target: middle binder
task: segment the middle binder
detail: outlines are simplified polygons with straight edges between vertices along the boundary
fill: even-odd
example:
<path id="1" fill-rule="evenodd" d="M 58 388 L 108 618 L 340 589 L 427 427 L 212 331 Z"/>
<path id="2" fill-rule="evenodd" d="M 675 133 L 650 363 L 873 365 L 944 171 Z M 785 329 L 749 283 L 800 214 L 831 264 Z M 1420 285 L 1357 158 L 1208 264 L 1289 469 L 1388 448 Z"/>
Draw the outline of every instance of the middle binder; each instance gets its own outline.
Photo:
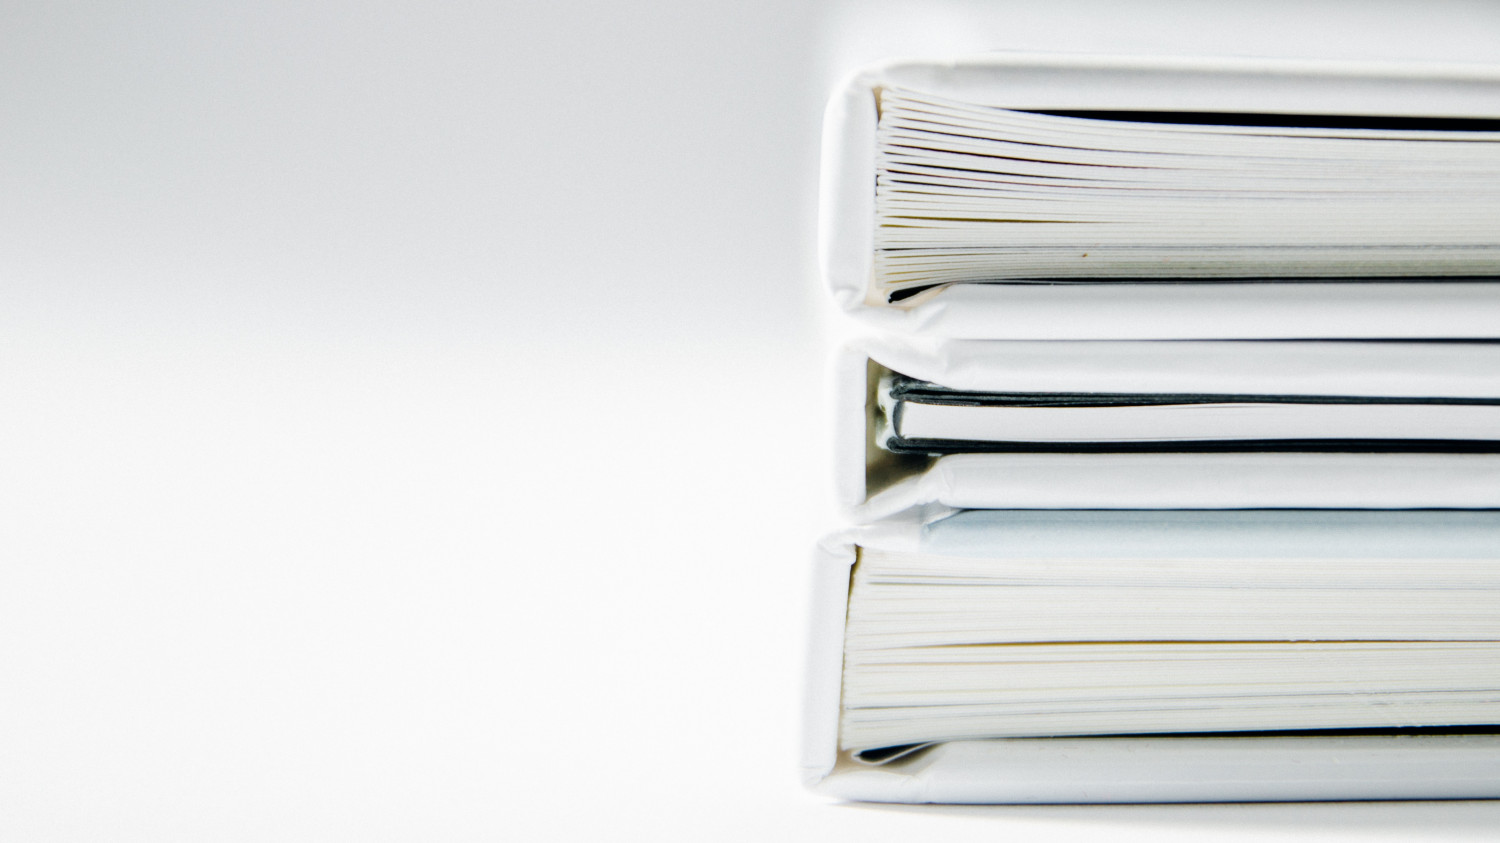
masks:
<path id="1" fill-rule="evenodd" d="M 837 470 L 840 501 L 854 520 L 865 521 L 915 506 L 935 505 L 959 508 L 1500 508 L 1500 344 L 1464 342 L 1086 342 L 894 341 L 869 339 L 846 346 L 837 360 Z"/>

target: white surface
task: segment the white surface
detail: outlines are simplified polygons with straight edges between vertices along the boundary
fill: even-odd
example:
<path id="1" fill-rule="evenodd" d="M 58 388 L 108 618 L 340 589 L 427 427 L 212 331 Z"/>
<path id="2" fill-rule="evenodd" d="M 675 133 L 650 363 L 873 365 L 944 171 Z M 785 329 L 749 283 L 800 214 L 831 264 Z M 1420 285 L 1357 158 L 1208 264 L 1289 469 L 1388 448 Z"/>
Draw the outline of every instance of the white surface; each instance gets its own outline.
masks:
<path id="1" fill-rule="evenodd" d="M 823 311 L 810 250 L 819 102 L 834 73 L 819 73 L 820 4 L 277 3 L 220 7 L 158 1 L 123 6 L 69 3 L 6 7 L 0 32 L 0 298 L 0 716 L 0 837 L 18 840 L 597 840 L 639 834 L 666 840 L 1193 840 L 1483 838 L 1500 822 L 1493 803 L 915 810 L 844 806 L 802 790 L 796 769 L 808 548 L 826 526 L 822 426 L 768 439 L 746 401 L 773 376 L 815 406 L 823 363 L 813 330 Z M 1005 27 L 948 29 L 968 40 L 1024 47 L 1491 57 L 1500 19 L 1488 6 L 1460 4 L 1136 8 L 1064 3 L 984 5 Z M 692 386 L 666 402 L 699 424 L 670 444 L 653 439 L 637 376 Z M 853 51 L 928 47 L 944 33 L 909 25 Z M 630 447 L 590 438 L 603 412 Z M 857 37 L 880 7 L 850 3 Z M 520 384 L 537 396 L 512 413 Z"/>

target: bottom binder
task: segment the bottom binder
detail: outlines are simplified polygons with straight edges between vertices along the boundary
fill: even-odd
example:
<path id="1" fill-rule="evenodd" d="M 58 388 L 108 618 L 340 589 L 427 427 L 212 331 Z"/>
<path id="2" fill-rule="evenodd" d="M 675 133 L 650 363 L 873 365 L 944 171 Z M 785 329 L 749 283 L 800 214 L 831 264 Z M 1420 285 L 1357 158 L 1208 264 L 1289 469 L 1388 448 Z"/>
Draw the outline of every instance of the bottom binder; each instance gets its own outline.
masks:
<path id="1" fill-rule="evenodd" d="M 1053 737 L 1014 729 L 1008 738 L 951 731 L 956 709 L 984 705 L 985 679 L 954 701 L 934 697 L 936 716 L 920 711 L 925 699 L 891 705 L 933 720 L 947 736 L 896 747 L 872 747 L 841 731 L 854 695 L 871 693 L 846 684 L 846 658 L 884 647 L 896 647 L 895 671 L 908 669 L 899 649 L 933 598 L 918 592 L 916 609 L 886 602 L 879 607 L 896 623 L 889 632 L 868 626 L 858 633 L 861 649 L 849 650 L 852 572 L 865 549 L 898 555 L 1024 560 L 982 588 L 1023 588 L 1045 595 L 1053 587 L 1024 582 L 1040 561 L 1120 560 L 1122 572 L 1139 560 L 1182 560 L 1190 556 L 1231 561 L 1230 570 L 1250 571 L 1249 591 L 1267 587 L 1276 606 L 1276 588 L 1322 590 L 1369 558 L 1371 589 L 1432 572 L 1434 589 L 1417 588 L 1412 600 L 1489 600 L 1493 583 L 1450 588 L 1437 581 L 1441 570 L 1489 577 L 1498 562 L 1493 538 L 1500 525 L 1497 513 L 1175 513 L 949 512 L 926 522 L 915 512 L 833 536 L 817 552 L 807 695 L 804 777 L 810 788 L 834 797 L 882 802 L 1005 803 L 1150 802 L 1500 798 L 1500 716 L 1500 692 L 1486 689 L 1490 671 L 1478 668 L 1466 680 L 1479 717 L 1457 722 L 1423 720 L 1418 698 L 1350 688 L 1350 699 L 1363 720 L 1357 729 L 1328 724 L 1290 733 L 1252 725 L 1249 731 L 1208 733 L 1192 728 L 1193 711 L 1149 734 L 1105 733 Z M 1482 621 L 1458 637 L 1444 627 L 1454 616 L 1427 612 L 1440 625 L 1423 634 L 1424 609 L 1397 605 L 1388 627 L 1410 622 L 1399 645 L 1460 637 L 1462 646 L 1492 647 L 1498 636 Z M 1130 617 L 1134 599 L 1111 609 L 1125 623 L 1155 624 L 1165 610 L 1191 618 L 1192 603 L 1144 602 L 1140 619 Z M 1386 626 L 1378 605 L 1360 621 L 1357 599 L 1329 601 L 1328 622 Z M 1269 642 L 1235 632 L 1237 624 L 1263 622 L 1265 612 L 1226 613 L 1219 644 L 1263 646 Z M 955 627 L 980 639 L 952 642 L 961 648 L 980 647 L 1019 616 L 1013 612 L 991 627 L 979 614 Z M 1349 633 L 1356 641 L 1327 641 L 1319 645 L 1389 645 L 1369 633 Z M 1140 713 L 1129 694 L 1103 704 L 1125 702 L 1123 724 Z M 1267 695 L 1285 694 L 1288 677 L 1274 676 Z M 1258 585 L 1257 561 L 1281 573 Z M 933 652 L 934 646 L 919 640 L 914 665 Z M 1092 692 L 1094 673 L 1084 670 L 1078 691 Z M 1297 561 L 1307 561 L 1315 583 L 1301 581 Z M 1337 661 L 1327 677 L 1313 675 L 1309 682 L 1339 681 Z M 921 695 L 945 693 L 939 683 L 917 686 Z M 1101 647 L 1097 628 L 1078 644 Z M 897 598 L 907 576 L 897 571 L 893 578 Z M 1123 645 L 1159 644 L 1123 635 Z M 891 668 L 876 667 L 875 679 L 884 683 Z M 1077 612 L 1080 603 L 1063 600 L 1058 608 Z M 1367 706 L 1385 706 L 1385 714 L 1368 716 Z M 1146 684 L 1160 679 L 1147 670 L 1138 677 Z M 1426 665 L 1394 680 L 1414 680 Z M 1305 643 L 1293 637 L 1284 644 L 1290 650 Z M 1011 673 L 997 687 L 1007 695 Z M 942 588 L 974 587 L 956 581 Z"/>

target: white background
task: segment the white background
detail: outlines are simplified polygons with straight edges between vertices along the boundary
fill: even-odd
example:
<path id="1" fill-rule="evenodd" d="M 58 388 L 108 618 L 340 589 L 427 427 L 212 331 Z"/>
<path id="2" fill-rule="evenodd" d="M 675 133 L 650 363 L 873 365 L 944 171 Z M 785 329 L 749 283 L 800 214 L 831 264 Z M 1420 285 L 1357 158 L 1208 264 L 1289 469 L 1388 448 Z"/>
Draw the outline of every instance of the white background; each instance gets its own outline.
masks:
<path id="1" fill-rule="evenodd" d="M 293 2 L 150 2 L 0 4 L 0 702 L 0 839 L 1025 839 L 1212 839 L 1490 837 L 1500 820 L 1493 803 L 1181 807 L 911 808 L 836 805 L 801 791 L 795 774 L 807 548 L 830 521 L 821 398 L 828 314 L 813 277 L 812 239 L 820 101 L 842 68 L 892 52 L 1001 48 L 1486 61 L 1500 48 L 1500 6 L 1482 3 L 917 3 Z M 769 396 L 806 417 L 766 419 Z"/>

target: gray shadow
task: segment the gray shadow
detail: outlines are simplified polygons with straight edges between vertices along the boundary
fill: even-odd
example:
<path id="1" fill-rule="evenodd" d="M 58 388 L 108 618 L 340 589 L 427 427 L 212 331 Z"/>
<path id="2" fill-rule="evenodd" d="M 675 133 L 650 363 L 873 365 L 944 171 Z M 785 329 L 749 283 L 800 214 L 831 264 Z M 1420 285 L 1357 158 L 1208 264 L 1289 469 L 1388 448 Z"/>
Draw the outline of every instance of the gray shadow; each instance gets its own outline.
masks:
<path id="1" fill-rule="evenodd" d="M 1159 828 L 1180 831 L 1239 831 L 1352 833 L 1400 839 L 1427 838 L 1500 840 L 1500 800 L 1455 800 L 1449 801 L 1376 802 L 1164 804 L 1100 805 L 908 805 L 842 802 L 839 807 L 847 810 L 917 814 L 922 813 L 992 819 L 1086 823 L 1115 827 Z"/>

